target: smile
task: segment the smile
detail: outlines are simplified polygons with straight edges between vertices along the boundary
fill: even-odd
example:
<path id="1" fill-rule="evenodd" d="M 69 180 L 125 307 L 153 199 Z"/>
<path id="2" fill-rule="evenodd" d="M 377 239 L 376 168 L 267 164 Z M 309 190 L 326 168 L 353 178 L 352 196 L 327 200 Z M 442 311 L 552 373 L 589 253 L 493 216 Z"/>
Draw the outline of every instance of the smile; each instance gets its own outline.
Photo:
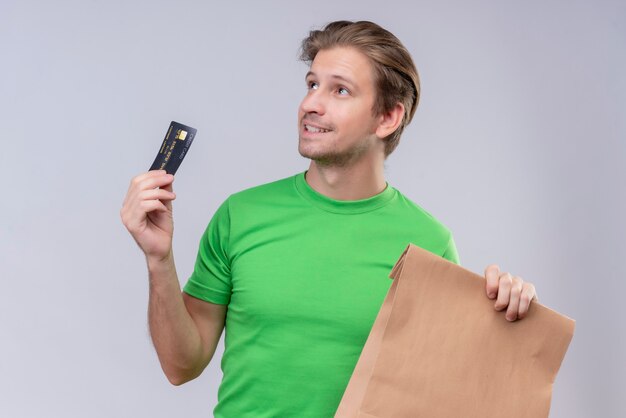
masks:
<path id="1" fill-rule="evenodd" d="M 330 130 L 315 127 L 305 124 L 304 127 L 307 132 L 318 133 L 323 133 L 330 132 Z"/>

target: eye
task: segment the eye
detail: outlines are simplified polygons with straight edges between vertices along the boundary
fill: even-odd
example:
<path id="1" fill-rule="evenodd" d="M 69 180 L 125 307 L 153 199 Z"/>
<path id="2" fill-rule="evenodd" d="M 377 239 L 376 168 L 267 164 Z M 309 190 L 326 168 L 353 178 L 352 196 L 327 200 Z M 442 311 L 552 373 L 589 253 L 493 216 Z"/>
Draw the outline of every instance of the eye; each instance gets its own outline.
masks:
<path id="1" fill-rule="evenodd" d="M 307 84 L 308 89 L 316 89 L 318 88 L 318 84 L 314 81 L 308 81 Z"/>
<path id="2" fill-rule="evenodd" d="M 344 87 L 339 87 L 338 90 L 337 90 L 340 95 L 347 95 L 351 93 Z"/>

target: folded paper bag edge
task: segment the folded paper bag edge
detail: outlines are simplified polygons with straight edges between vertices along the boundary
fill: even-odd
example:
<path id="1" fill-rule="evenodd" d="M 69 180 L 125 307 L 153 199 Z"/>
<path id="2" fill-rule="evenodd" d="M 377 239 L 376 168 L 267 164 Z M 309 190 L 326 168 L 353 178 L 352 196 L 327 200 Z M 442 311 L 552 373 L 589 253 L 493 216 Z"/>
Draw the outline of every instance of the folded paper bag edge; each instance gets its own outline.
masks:
<path id="1" fill-rule="evenodd" d="M 481 276 L 474 272 L 466 268 L 447 259 L 422 248 L 410 242 L 406 247 L 389 274 L 390 279 L 396 279 L 402 275 L 403 268 L 405 263 L 405 259 L 410 256 L 410 251 L 418 252 L 439 262 L 447 263 L 461 269 L 484 282 L 486 281 L 485 277 Z M 536 300 L 531 304 L 535 305 L 537 309 L 546 310 L 561 317 L 565 320 L 571 321 L 572 328 L 570 331 L 573 336 L 576 320 L 555 310 L 544 305 Z"/>
<path id="2" fill-rule="evenodd" d="M 401 274 L 402 268 L 404 264 L 404 260 L 406 255 L 413 244 L 409 243 L 393 267 L 388 277 L 391 279 L 393 279 L 397 278 Z"/>
<path id="3" fill-rule="evenodd" d="M 546 306 L 535 300 L 530 304 L 527 316 L 524 320 L 528 321 L 533 316 L 540 315 L 551 324 L 551 329 L 560 329 L 565 348 L 561 353 L 553 352 L 553 362 L 549 369 L 553 372 L 555 377 L 563 362 L 567 351 L 575 333 L 576 324 L 575 320 L 557 311 Z M 399 279 L 402 275 L 405 266 L 417 257 L 427 258 L 434 263 L 442 263 L 447 264 L 453 269 L 458 269 L 463 270 L 468 279 L 480 281 L 485 286 L 486 278 L 476 273 L 412 243 L 409 243 L 392 271 L 391 278 Z M 492 303 L 493 301 L 485 297 L 485 303 Z M 509 324 L 513 325 L 518 321 L 514 321 Z"/>
<path id="4" fill-rule="evenodd" d="M 561 366 L 568 348 L 574 336 L 576 325 L 576 321 L 569 317 L 534 300 L 530 305 L 526 318 L 521 320 L 527 325 L 529 320 L 534 320 L 538 316 L 543 318 L 541 322 L 543 327 L 548 327 L 554 330 L 560 330 L 561 338 L 565 347 L 562 352 L 552 351 L 552 362 L 549 368 L 555 377 Z M 406 272 L 410 272 L 417 263 L 430 263 L 447 265 L 449 269 L 463 271 L 464 280 L 472 280 L 476 283 L 481 283 L 481 288 L 485 287 L 486 278 L 468 269 L 430 251 L 411 243 L 409 243 L 392 270 L 391 278 L 400 279 L 404 280 L 410 278 L 416 279 L 411 276 L 406 277 Z M 487 298 L 484 292 L 484 304 L 492 304 L 493 300 Z M 515 326 L 518 321 L 510 322 L 506 321 L 502 312 L 502 319 L 511 326 Z"/>
<path id="5" fill-rule="evenodd" d="M 392 269 L 389 275 L 389 279 L 396 279 L 401 277 L 408 258 L 409 257 L 418 253 L 426 255 L 434 262 L 438 262 L 445 261 L 456 268 L 460 268 L 469 273 L 478 280 L 479 279 L 484 282 L 485 278 L 467 269 L 436 254 L 422 248 L 414 244 L 409 243 L 404 250 Z M 342 411 L 338 410 L 335 417 L 356 418 L 378 418 L 374 415 L 371 415 L 358 408 Z M 574 320 L 553 310 L 542 305 L 535 301 L 534 305 L 540 309 L 545 309 L 560 317 L 561 321 L 570 323 L 572 327 L 568 327 L 573 337 L 573 330 Z M 564 351 L 555 370 L 558 370 L 565 354 Z M 565 351 L 571 342 L 571 337 L 565 337 L 567 340 Z M 345 392 L 340 407 L 343 405 L 348 391 Z M 363 398 L 357 403 L 362 406 Z M 354 392 L 349 395 L 356 395 Z M 413 252 L 412 247 L 416 247 Z M 361 358 L 358 359 L 360 364 Z M 368 346 L 367 341 L 365 346 Z"/>

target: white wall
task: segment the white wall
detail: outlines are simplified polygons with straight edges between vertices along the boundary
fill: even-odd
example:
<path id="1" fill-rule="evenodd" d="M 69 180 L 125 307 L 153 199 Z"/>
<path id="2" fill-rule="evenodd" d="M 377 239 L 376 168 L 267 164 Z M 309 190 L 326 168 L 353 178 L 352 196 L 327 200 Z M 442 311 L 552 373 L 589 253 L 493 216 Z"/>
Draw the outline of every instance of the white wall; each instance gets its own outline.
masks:
<path id="1" fill-rule="evenodd" d="M 305 91 L 305 65 L 296 60 L 300 40 L 312 29 L 336 19 L 373 20 L 395 33 L 411 51 L 421 75 L 423 94 L 415 119 L 386 165 L 389 182 L 449 226 L 455 235 L 463 265 L 479 273 L 492 261 L 536 284 L 541 302 L 577 320 L 577 330 L 554 387 L 551 418 L 623 417 L 626 373 L 623 301 L 626 290 L 625 244 L 626 181 L 626 7 L 624 1 L 448 1 L 243 2 L 159 1 L 1 1 L 0 6 L 0 101 L 2 186 L 0 190 L 0 415 L 4 417 L 205 417 L 211 415 L 221 374 L 218 356 L 199 379 L 180 387 L 170 386 L 161 371 L 146 329 L 147 281 L 144 258 L 118 218 L 130 177 L 148 169 L 171 119 L 197 127 L 198 135 L 176 178 L 174 246 L 180 281 L 185 282 L 192 269 L 200 235 L 219 203 L 232 192 L 304 171 L 309 163 L 297 153 L 296 108 Z"/>

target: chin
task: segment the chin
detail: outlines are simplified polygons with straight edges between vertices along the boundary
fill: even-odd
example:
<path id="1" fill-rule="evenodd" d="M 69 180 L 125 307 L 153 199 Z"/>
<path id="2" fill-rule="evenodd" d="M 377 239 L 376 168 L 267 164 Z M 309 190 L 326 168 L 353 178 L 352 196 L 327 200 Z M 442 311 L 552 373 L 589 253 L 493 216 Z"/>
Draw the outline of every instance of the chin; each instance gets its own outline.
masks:
<path id="1" fill-rule="evenodd" d="M 318 147 L 313 144 L 306 144 L 307 140 L 300 139 L 298 147 L 298 151 L 300 155 L 306 158 L 312 159 L 314 160 L 319 158 L 323 158 L 329 155 L 323 150 L 317 149 Z"/>
<path id="2" fill-rule="evenodd" d="M 307 141 L 301 138 L 299 140 L 298 147 L 298 151 L 301 156 L 306 158 L 315 159 L 317 153 L 315 152 L 314 147 L 309 146 L 308 147 L 306 143 Z"/>
<path id="3" fill-rule="evenodd" d="M 341 154 L 334 153 L 310 152 L 310 150 L 306 150 L 299 149 L 299 152 L 302 157 L 307 158 L 313 161 L 320 166 L 346 166 L 350 161 L 352 159 L 348 156 Z"/>
<path id="4" fill-rule="evenodd" d="M 310 141 L 299 136 L 298 151 L 302 157 L 310 159 L 321 165 L 331 165 L 342 166 L 358 158 L 365 150 L 355 149 L 343 151 L 337 151 L 336 149 L 332 149 L 332 144 L 327 143 L 323 144 L 317 141 Z"/>

